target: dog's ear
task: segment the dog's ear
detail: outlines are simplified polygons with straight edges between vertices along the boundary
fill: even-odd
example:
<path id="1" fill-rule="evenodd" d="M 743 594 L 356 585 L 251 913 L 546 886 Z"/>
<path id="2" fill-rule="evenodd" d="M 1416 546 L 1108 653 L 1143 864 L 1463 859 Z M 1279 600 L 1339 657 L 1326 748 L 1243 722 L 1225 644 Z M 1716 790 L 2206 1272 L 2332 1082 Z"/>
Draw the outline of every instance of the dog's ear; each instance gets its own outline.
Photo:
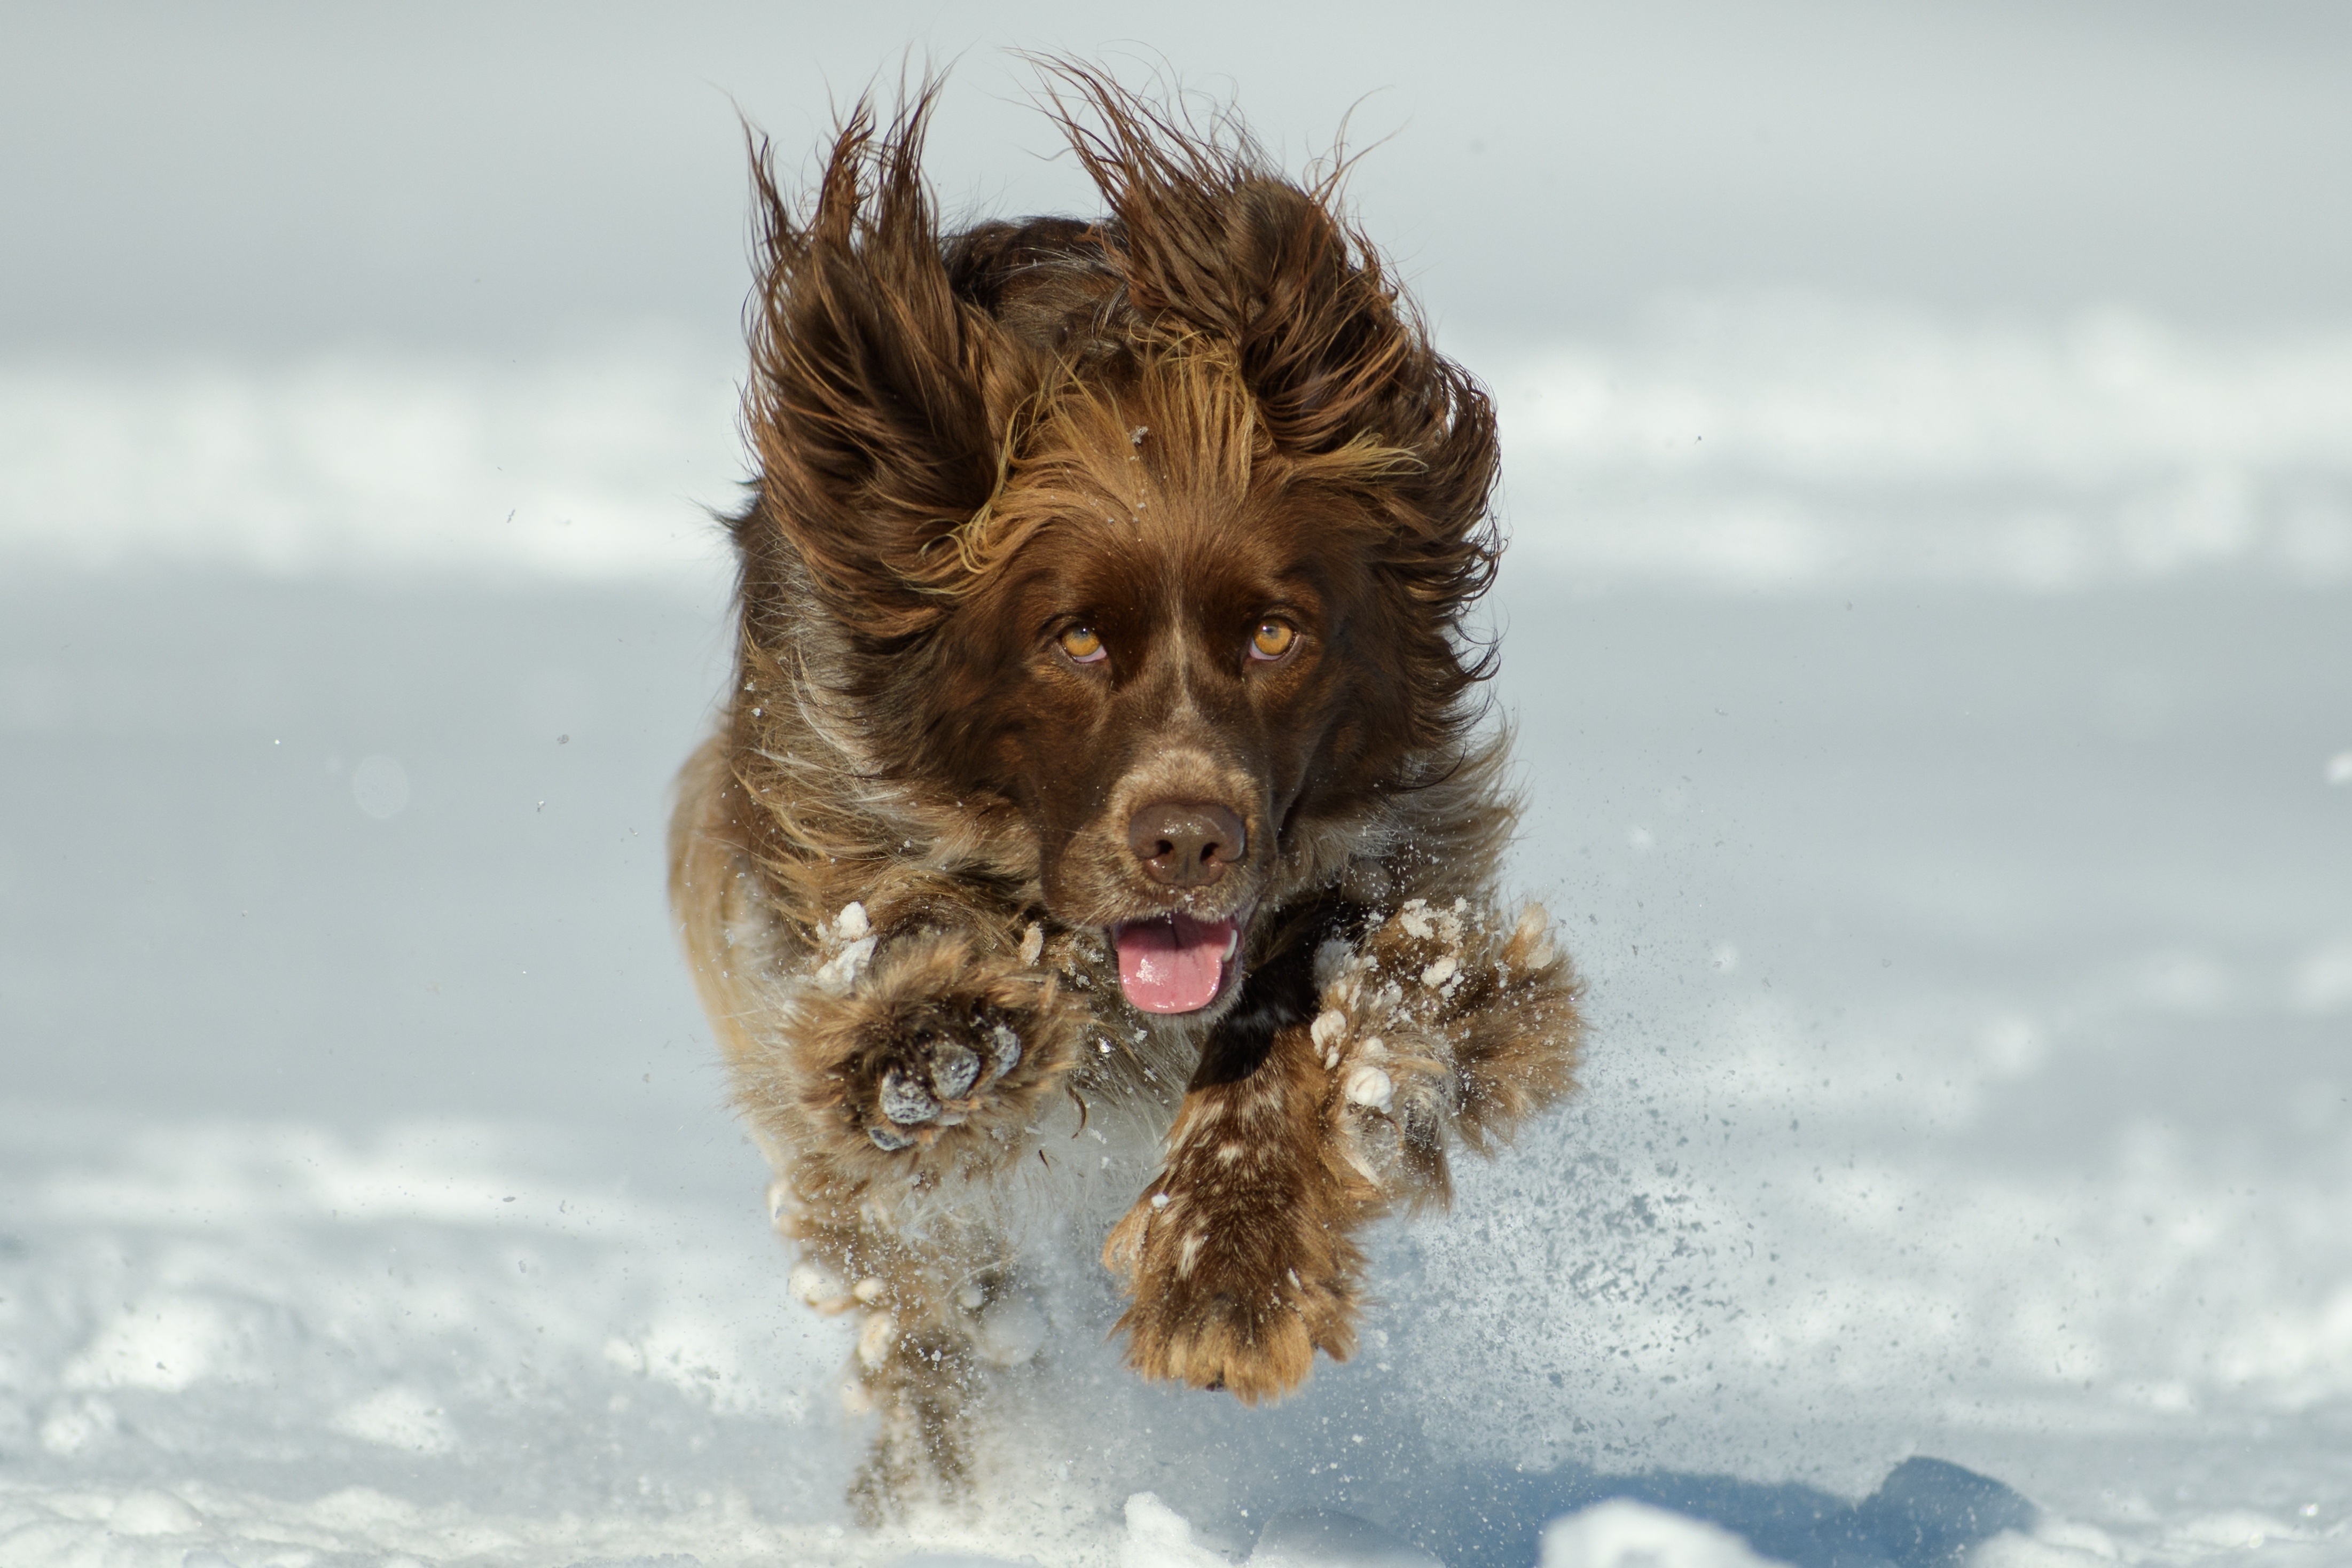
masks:
<path id="1" fill-rule="evenodd" d="M 1162 336 L 1204 333 L 1231 342 L 1266 429 L 1281 450 L 1310 459 L 1365 449 L 1380 477 L 1371 498 L 1392 520 L 1385 570 L 1430 620 L 1448 628 L 1491 583 L 1499 545 L 1488 510 L 1499 455 L 1492 405 L 1474 379 L 1436 352 L 1410 302 L 1389 279 L 1377 251 L 1339 212 L 1342 159 L 1306 187 L 1276 171 L 1234 115 L 1222 115 L 1202 130 L 1181 111 L 1155 106 L 1081 63 L 1045 59 L 1049 98 L 1079 161 L 1113 211 L 1101 240 L 1125 281 L 1134 313 Z M 1485 670 L 1482 661 L 1458 671 L 1465 682 Z"/>
<path id="2" fill-rule="evenodd" d="M 1339 213 L 1339 189 L 1347 162 L 1338 157 L 1311 186 L 1301 186 L 1275 170 L 1234 115 L 1222 113 L 1204 129 L 1181 111 L 1152 104 L 1082 63 L 1044 59 L 1056 115 L 1076 155 L 1114 214 L 1102 239 L 1127 281 L 1130 305 L 1148 322 L 1214 335 L 1233 344 L 1271 435 L 1293 451 L 1323 452 L 1370 435 L 1391 447 L 1410 447 L 1427 435 L 1428 403 L 1451 404 L 1426 332 L 1383 268 L 1378 252 Z M 1080 102 L 1066 102 L 1055 87 L 1068 88 Z"/>
<path id="3" fill-rule="evenodd" d="M 881 131 L 864 100 L 845 119 L 829 152 L 814 197 L 802 212 L 780 192 L 765 142 L 754 148 L 754 178 L 761 227 L 762 277 L 751 308 L 752 370 L 744 415 L 760 466 L 756 503 L 734 524 L 751 569 L 780 542 L 790 545 L 824 598 L 867 636 L 887 639 L 919 631 L 937 618 L 946 602 L 937 591 L 955 555 L 950 535 L 987 504 L 997 484 L 1009 395 L 992 398 L 992 380 L 1012 374 L 1010 347 L 982 311 L 959 299 L 945 265 L 933 206 L 919 167 L 923 135 L 935 89 L 928 88 Z"/>

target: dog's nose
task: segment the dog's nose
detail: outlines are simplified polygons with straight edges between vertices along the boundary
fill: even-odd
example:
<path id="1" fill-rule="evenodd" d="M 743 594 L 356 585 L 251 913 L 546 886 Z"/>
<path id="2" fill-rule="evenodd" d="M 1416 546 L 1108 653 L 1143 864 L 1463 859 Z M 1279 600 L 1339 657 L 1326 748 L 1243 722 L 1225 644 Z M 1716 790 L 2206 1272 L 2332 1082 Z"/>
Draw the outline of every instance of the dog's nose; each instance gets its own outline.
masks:
<path id="1" fill-rule="evenodd" d="M 1220 879 L 1228 865 L 1240 859 L 1247 849 L 1244 825 L 1234 812 L 1216 805 L 1161 802 L 1145 807 L 1131 818 L 1128 836 L 1130 847 L 1152 879 L 1173 888 L 1205 886 Z"/>

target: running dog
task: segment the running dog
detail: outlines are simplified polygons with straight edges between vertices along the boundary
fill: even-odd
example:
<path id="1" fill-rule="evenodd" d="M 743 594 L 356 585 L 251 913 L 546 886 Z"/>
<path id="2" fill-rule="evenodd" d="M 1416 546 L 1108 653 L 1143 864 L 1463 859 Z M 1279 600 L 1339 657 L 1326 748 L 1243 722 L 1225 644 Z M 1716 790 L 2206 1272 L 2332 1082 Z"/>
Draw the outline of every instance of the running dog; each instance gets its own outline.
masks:
<path id="1" fill-rule="evenodd" d="M 792 1287 L 815 1308 L 863 1313 L 850 1394 L 882 1416 L 856 1494 L 871 1512 L 967 1469 L 971 1415 L 991 1366 L 1034 1356 L 1043 1322 L 1020 1285 L 1006 1215 L 1013 1194 L 1109 1217 L 1103 1257 L 1129 1297 L 1118 1327 L 1135 1372 L 1261 1402 L 1354 1348 L 1368 1222 L 1449 1197 L 1448 1145 L 1487 1151 L 1570 1088 L 1580 1033 L 1575 981 L 1540 910 L 1501 907 L 1497 864 L 1515 820 L 1501 737 L 1474 698 L 1495 657 L 1463 625 L 1496 568 L 1495 417 L 1478 384 L 1434 350 L 1412 306 L 1338 205 L 1339 169 L 1304 184 L 1286 178 L 1230 122 L 1208 131 L 1082 67 L 1054 66 L 1046 100 L 1107 212 L 942 229 L 919 166 L 931 91 L 886 121 L 863 104 L 846 118 L 804 198 L 783 193 L 764 143 L 753 160 L 762 241 L 745 418 L 758 475 L 730 530 L 740 562 L 740 643 L 717 731 L 684 770 L 671 837 L 673 904 L 740 1110 L 775 1167 L 774 1218 L 800 1252 Z M 1118 1150 L 1140 1152 L 1115 1205 L 1097 1203 Z"/>

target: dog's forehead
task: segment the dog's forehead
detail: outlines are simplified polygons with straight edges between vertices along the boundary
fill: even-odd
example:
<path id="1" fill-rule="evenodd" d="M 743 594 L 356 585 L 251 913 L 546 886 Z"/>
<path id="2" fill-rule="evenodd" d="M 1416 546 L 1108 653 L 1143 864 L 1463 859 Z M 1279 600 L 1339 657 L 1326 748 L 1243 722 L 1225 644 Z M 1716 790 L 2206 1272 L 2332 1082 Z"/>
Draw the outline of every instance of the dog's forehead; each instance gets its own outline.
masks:
<path id="1" fill-rule="evenodd" d="M 1310 537 L 1297 537 L 1245 507 L 1177 504 L 1171 500 L 1131 516 L 1074 516 L 1042 532 L 1021 553 L 1015 574 L 1021 598 L 1051 611 L 1087 613 L 1154 623 L 1168 619 L 1221 620 L 1284 605 L 1311 610 L 1328 595 L 1330 572 Z"/>

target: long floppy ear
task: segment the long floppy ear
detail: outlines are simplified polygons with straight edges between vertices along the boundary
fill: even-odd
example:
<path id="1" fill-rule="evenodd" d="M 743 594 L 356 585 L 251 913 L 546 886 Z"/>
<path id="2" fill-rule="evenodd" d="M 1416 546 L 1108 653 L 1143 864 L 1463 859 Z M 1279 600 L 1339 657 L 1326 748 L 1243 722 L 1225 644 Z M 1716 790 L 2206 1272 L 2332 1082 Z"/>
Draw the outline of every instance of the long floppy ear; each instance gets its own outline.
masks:
<path id="1" fill-rule="evenodd" d="M 1374 499 L 1394 520 L 1385 567 L 1414 600 L 1448 629 L 1491 583 L 1500 545 L 1488 510 L 1499 454 L 1491 402 L 1466 372 L 1437 353 L 1410 302 L 1389 279 L 1376 249 L 1337 210 L 1344 160 L 1304 188 L 1274 169 L 1234 116 L 1221 116 L 1204 132 L 1181 112 L 1152 105 L 1083 63 L 1051 58 L 1036 61 L 1048 77 L 1047 95 L 1076 156 L 1113 212 L 1102 241 L 1126 279 L 1132 310 L 1161 333 L 1206 332 L 1234 344 L 1244 377 L 1278 447 L 1307 458 L 1360 443 L 1409 454 L 1410 462 L 1389 468 Z M 1464 683 L 1486 672 L 1484 659 L 1459 673 Z"/>
<path id="2" fill-rule="evenodd" d="M 762 278 L 751 310 L 752 368 L 744 413 L 760 466 L 756 502 L 734 525 L 751 571 L 779 542 L 792 546 L 822 595 L 864 636 L 886 639 L 919 632 L 942 614 L 941 565 L 949 535 L 987 504 L 998 483 L 1004 420 L 1019 397 L 991 383 L 1013 374 L 1013 353 L 985 314 L 958 298 L 942 258 L 940 235 L 919 161 L 937 85 L 929 84 L 879 132 L 870 103 L 861 100 L 842 124 L 805 214 L 781 195 L 764 139 L 752 159 L 761 226 Z"/>

